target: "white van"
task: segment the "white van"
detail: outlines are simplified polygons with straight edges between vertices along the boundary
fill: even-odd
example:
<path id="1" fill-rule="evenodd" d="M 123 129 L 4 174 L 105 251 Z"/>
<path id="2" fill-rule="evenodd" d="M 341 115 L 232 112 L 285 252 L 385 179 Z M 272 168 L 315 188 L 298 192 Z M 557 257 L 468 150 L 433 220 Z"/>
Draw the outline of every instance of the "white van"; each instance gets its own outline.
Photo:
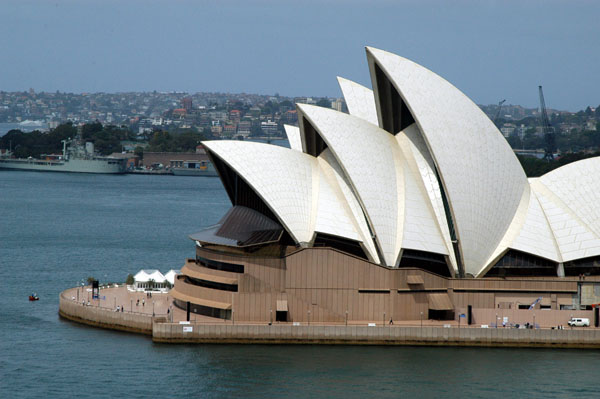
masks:
<path id="1" fill-rule="evenodd" d="M 587 318 L 579 318 L 573 317 L 568 321 L 568 325 L 570 326 L 581 327 L 589 327 L 590 325 L 589 319 Z"/>

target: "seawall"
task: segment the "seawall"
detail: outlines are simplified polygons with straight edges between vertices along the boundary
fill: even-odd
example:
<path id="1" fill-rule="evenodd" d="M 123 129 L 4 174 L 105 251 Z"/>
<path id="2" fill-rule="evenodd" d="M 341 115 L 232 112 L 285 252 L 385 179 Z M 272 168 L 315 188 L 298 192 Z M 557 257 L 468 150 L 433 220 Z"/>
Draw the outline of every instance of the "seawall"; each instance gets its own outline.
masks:
<path id="1" fill-rule="evenodd" d="M 59 296 L 59 315 L 64 318 L 72 321 L 96 327 L 143 334 L 148 335 L 152 335 L 152 327 L 153 317 L 149 315 L 130 312 L 116 312 L 112 310 L 95 306 L 87 306 L 71 299 L 66 295 L 70 290 L 65 290 Z"/>
<path id="2" fill-rule="evenodd" d="M 406 345 L 451 346 L 518 347 L 596 348 L 600 348 L 600 329 L 573 329 L 557 330 L 545 329 L 481 328 L 410 327 L 402 326 L 316 326 L 268 325 L 220 325 L 161 323 L 153 323 L 152 338 L 154 342 L 171 343 L 225 343 L 248 344 L 332 344 L 355 345 Z"/>

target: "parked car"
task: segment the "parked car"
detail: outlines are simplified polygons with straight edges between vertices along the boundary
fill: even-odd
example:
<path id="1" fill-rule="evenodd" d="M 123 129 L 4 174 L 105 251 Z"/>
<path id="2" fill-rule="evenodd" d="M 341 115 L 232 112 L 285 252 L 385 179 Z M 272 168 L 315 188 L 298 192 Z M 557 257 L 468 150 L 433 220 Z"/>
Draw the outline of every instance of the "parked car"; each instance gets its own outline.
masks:
<path id="1" fill-rule="evenodd" d="M 568 321 L 568 325 L 574 327 L 572 326 L 579 327 L 589 327 L 590 325 L 589 319 L 587 318 L 579 318 L 573 317 Z"/>

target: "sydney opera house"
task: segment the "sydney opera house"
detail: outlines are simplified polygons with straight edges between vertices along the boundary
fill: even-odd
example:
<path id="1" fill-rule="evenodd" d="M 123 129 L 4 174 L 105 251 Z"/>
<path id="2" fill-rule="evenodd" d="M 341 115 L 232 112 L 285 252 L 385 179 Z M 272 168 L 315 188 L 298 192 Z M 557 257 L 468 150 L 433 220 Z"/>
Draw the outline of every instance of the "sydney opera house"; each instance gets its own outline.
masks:
<path id="1" fill-rule="evenodd" d="M 187 261 L 171 293 L 176 306 L 193 313 L 216 318 L 262 322 L 314 322 L 329 323 L 396 320 L 441 319 L 453 320 L 465 312 L 496 312 L 500 309 L 584 310 L 600 300 L 595 275 L 600 274 L 600 162 L 594 158 L 570 164 L 538 178 L 527 178 L 516 156 L 491 120 L 459 89 L 426 68 L 394 54 L 368 47 L 366 51 L 372 89 L 338 77 L 349 114 L 311 105 L 297 104 L 299 127 L 285 126 L 291 148 L 243 141 L 213 141 L 203 142 L 233 205 L 219 223 L 191 236 L 196 246 L 196 257 Z"/>

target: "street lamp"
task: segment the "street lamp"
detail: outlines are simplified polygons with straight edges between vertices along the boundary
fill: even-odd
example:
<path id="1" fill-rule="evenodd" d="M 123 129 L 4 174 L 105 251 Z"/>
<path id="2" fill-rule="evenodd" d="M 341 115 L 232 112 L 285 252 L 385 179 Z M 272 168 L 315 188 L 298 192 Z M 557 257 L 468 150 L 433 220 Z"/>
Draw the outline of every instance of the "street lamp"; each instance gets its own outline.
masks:
<path id="1" fill-rule="evenodd" d="M 348 310 L 346 310 L 345 313 L 345 324 L 347 327 L 348 323 Z"/>
<path id="2" fill-rule="evenodd" d="M 536 328 L 535 321 L 535 313 L 533 313 L 533 328 L 535 329 Z"/>
<path id="3" fill-rule="evenodd" d="M 385 326 L 386 314 L 384 311 L 383 316 L 383 324 L 381 325 Z"/>
<path id="4" fill-rule="evenodd" d="M 307 313 L 308 315 L 308 325 L 310 325 L 310 316 L 311 312 L 309 309 Z"/>
<path id="5" fill-rule="evenodd" d="M 498 316 L 498 314 L 496 313 L 495 323 L 496 327 L 497 329 L 498 327 L 498 319 L 499 321 Z"/>
<path id="6" fill-rule="evenodd" d="M 270 324 L 271 324 L 273 323 L 272 310 L 271 308 L 270 310 Z"/>
<path id="7" fill-rule="evenodd" d="M 420 319 L 421 329 L 423 325 L 423 313 L 421 310 L 420 315 Z"/>
<path id="8" fill-rule="evenodd" d="M 155 306 L 154 308 L 155 303 L 153 299 L 152 303 L 153 305 L 153 318 L 155 315 L 155 308 L 154 310 Z"/>

